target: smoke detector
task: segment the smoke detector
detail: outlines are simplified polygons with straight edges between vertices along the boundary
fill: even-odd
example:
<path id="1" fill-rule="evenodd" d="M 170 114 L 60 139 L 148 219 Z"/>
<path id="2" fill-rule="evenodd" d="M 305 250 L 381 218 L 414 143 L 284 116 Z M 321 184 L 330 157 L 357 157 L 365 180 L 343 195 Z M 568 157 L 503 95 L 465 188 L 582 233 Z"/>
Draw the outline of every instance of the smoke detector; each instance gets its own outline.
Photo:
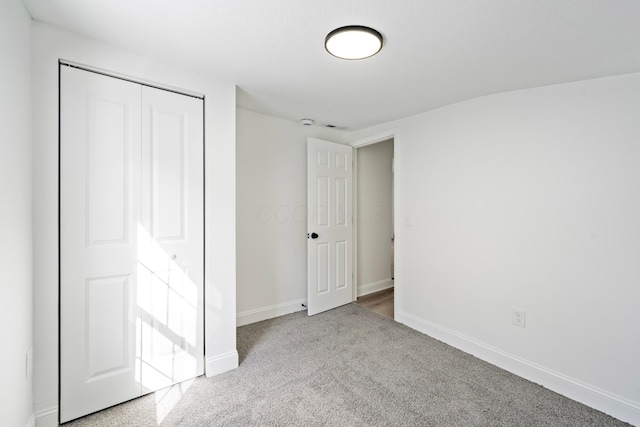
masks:
<path id="1" fill-rule="evenodd" d="M 306 126 L 310 126 L 314 124 L 316 122 L 312 119 L 306 118 L 304 118 L 300 120 L 302 124 Z"/>

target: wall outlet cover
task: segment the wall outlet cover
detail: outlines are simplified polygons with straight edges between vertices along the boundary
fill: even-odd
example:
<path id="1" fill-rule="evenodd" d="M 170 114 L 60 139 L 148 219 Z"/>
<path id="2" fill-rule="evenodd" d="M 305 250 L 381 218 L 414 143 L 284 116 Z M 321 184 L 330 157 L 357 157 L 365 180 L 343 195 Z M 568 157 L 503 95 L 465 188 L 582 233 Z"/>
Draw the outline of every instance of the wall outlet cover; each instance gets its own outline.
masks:
<path id="1" fill-rule="evenodd" d="M 513 307 L 512 310 L 512 324 L 523 328 L 525 327 L 526 316 L 526 312 L 523 308 Z"/>

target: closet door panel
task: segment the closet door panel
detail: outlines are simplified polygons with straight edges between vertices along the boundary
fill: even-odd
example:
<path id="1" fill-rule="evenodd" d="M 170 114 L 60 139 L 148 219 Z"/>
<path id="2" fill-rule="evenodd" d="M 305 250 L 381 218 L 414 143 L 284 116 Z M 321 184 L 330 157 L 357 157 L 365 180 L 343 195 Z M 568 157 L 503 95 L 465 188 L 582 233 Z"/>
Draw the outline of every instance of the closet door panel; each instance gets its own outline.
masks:
<path id="1" fill-rule="evenodd" d="M 141 235 L 146 239 L 141 247 L 144 254 L 141 267 L 147 270 L 149 277 L 149 293 L 150 309 L 143 318 L 142 373 L 144 390 L 151 391 L 204 373 L 203 296 L 204 265 L 203 160 L 203 100 L 152 88 L 144 87 L 142 94 L 142 113 L 143 157 L 150 160 L 143 168 L 142 179 L 143 193 L 149 196 L 143 198 L 143 214 Z"/>
<path id="2" fill-rule="evenodd" d="M 140 182 L 138 168 L 140 161 L 140 86 L 68 67 L 61 67 L 60 207 L 60 279 L 61 420 L 66 421 L 139 396 L 141 388 L 138 378 L 140 368 L 136 361 L 137 310 L 136 303 L 136 228 L 140 205 Z"/>

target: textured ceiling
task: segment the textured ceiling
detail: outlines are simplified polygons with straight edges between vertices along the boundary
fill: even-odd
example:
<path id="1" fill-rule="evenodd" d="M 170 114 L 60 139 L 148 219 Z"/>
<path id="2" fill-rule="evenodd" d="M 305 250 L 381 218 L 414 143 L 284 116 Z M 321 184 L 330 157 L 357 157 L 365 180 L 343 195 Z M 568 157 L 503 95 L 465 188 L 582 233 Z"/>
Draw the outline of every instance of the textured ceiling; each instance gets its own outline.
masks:
<path id="1" fill-rule="evenodd" d="M 640 71 L 640 0 L 232 0 L 24 0 L 34 19 L 68 29 L 83 35 L 208 72 L 238 84 L 238 106 L 251 110 L 294 120 L 310 116 L 317 122 L 354 130 L 401 118 L 461 100 L 504 91 Z M 339 60 L 326 53 L 323 44 L 326 34 L 337 27 L 352 24 L 365 25 L 377 29 L 385 38 L 384 47 L 377 56 L 361 61 Z"/>

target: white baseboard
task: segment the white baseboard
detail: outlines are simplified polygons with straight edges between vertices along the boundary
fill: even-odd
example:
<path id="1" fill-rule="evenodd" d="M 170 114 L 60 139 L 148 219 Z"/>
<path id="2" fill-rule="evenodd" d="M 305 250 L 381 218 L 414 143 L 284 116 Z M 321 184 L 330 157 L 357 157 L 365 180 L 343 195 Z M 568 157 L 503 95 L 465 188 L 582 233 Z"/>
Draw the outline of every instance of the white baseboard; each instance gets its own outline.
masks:
<path id="1" fill-rule="evenodd" d="M 214 376 L 235 369 L 239 366 L 239 357 L 237 351 L 233 351 L 212 357 L 207 357 L 205 363 L 205 372 L 207 377 Z"/>
<path id="2" fill-rule="evenodd" d="M 442 326 L 417 317 L 403 311 L 396 314 L 395 320 L 427 335 L 475 356 L 485 361 L 572 399 L 633 425 L 640 426 L 640 403 L 632 401 L 546 368 L 454 331 Z"/>
<path id="3" fill-rule="evenodd" d="M 359 285 L 357 291 L 357 297 L 359 297 L 394 287 L 394 281 L 390 278 L 379 281 L 368 283 L 367 284 Z"/>
<path id="4" fill-rule="evenodd" d="M 31 415 L 28 420 L 26 424 L 26 427 L 36 427 L 36 421 L 35 414 L 31 414 Z"/>
<path id="5" fill-rule="evenodd" d="M 236 326 L 242 326 L 277 317 L 296 312 L 306 310 L 307 300 L 305 299 L 296 300 L 288 302 L 239 313 L 237 313 L 236 320 Z"/>
<path id="6" fill-rule="evenodd" d="M 49 408 L 39 411 L 35 413 L 35 427 L 58 427 L 58 406 L 53 407 Z"/>

